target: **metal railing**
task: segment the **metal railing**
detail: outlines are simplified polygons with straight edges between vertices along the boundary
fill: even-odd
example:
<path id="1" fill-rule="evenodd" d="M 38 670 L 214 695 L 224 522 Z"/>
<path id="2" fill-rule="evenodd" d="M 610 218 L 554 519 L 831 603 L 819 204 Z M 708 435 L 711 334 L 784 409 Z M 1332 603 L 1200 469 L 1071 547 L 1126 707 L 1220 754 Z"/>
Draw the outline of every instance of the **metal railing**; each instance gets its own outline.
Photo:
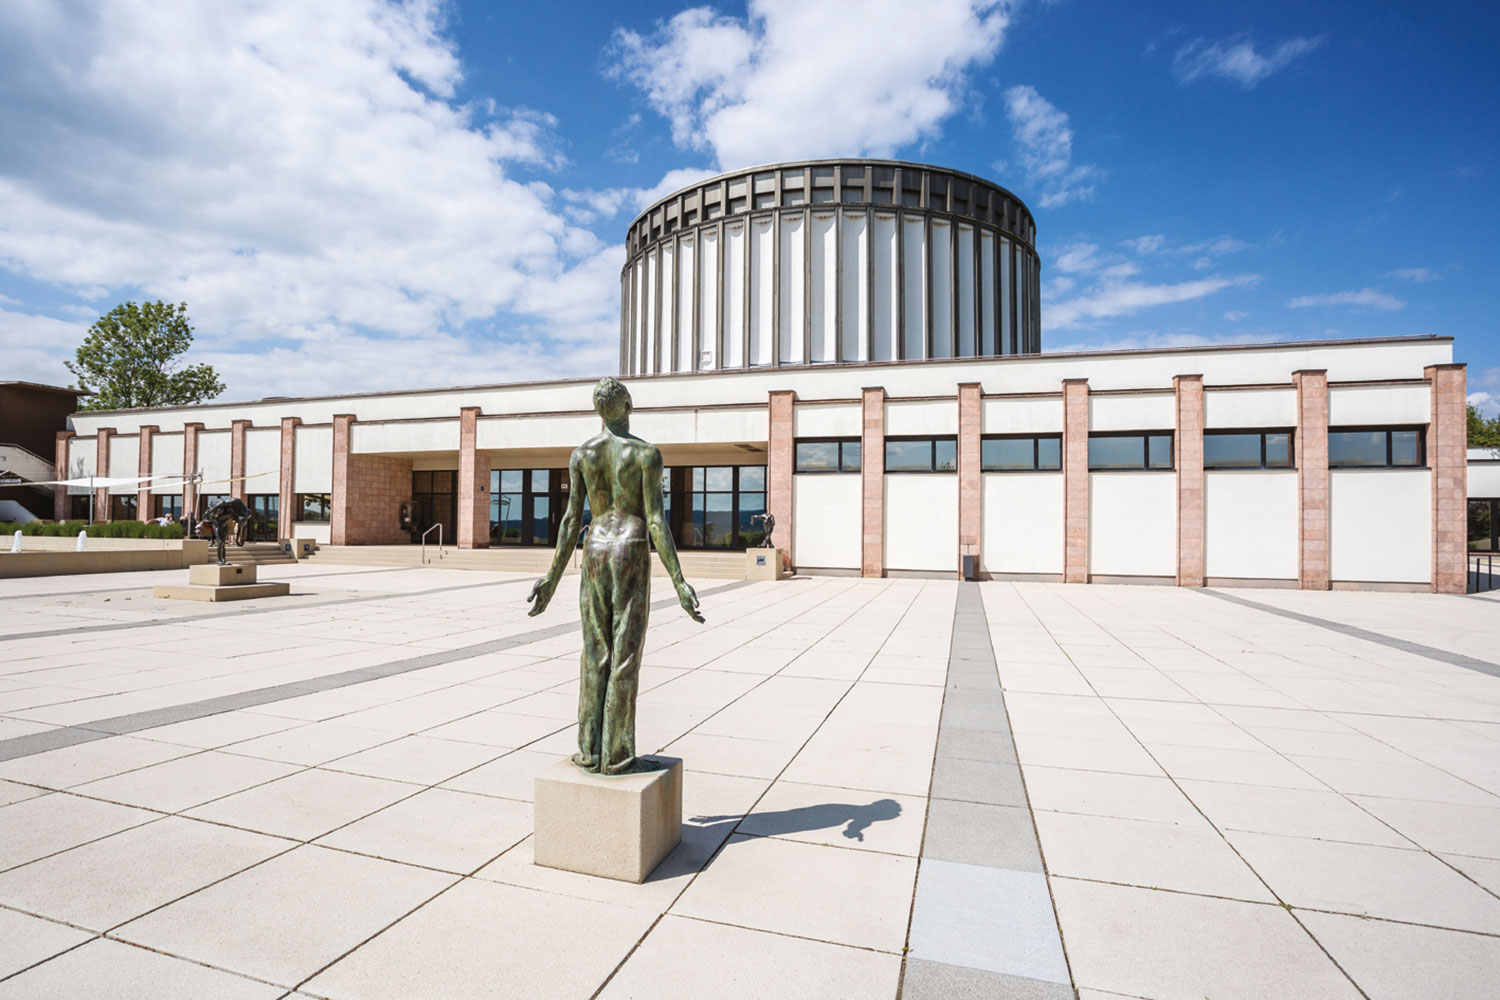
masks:
<path id="1" fill-rule="evenodd" d="M 1470 554 L 1468 566 L 1469 576 L 1469 592 L 1474 593 L 1492 591 L 1495 587 L 1495 553 L 1485 553 L 1483 554 Z"/>
<path id="2" fill-rule="evenodd" d="M 443 547 L 443 527 L 442 522 L 438 522 L 424 531 L 421 537 L 422 546 L 421 557 L 421 561 L 423 565 L 427 564 L 428 560 L 426 553 L 427 543 L 428 537 L 434 529 L 438 532 L 437 550 L 439 559 L 445 558 L 445 553 Z"/>

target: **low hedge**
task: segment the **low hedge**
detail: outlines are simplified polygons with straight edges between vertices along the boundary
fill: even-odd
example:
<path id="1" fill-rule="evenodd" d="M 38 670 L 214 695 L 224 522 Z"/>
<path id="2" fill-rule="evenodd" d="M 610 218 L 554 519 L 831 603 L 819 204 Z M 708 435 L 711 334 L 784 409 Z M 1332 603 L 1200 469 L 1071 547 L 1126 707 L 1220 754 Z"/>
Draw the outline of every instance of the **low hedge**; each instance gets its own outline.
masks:
<path id="1" fill-rule="evenodd" d="M 179 539 L 185 536 L 182 524 L 162 525 L 152 522 L 128 521 L 105 522 L 90 524 L 80 521 L 49 522 L 34 521 L 24 524 L 9 522 L 0 522 L 0 535 L 9 538 L 19 529 L 24 536 L 74 537 L 83 530 L 88 537 L 107 538 Z"/>

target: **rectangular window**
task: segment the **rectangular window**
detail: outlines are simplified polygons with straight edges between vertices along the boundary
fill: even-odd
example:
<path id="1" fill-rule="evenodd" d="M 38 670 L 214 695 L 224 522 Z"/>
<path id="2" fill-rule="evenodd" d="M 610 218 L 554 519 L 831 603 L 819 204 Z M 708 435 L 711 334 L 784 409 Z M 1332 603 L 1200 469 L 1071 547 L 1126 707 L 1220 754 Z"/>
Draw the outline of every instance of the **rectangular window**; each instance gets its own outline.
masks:
<path id="1" fill-rule="evenodd" d="M 886 473 L 915 472 L 955 472 L 957 465 L 957 452 L 956 437 L 939 438 L 888 438 L 885 443 L 885 469 Z"/>
<path id="2" fill-rule="evenodd" d="M 1204 435 L 1204 469 L 1271 469 L 1292 467 L 1291 431 L 1207 431 Z"/>
<path id="3" fill-rule="evenodd" d="M 331 522 L 331 494 L 321 494 L 300 494 L 297 498 L 297 515 L 296 520 L 314 522 Z"/>
<path id="4" fill-rule="evenodd" d="M 564 470 L 540 469 L 493 469 L 490 476 L 490 536 L 492 545 L 515 545 L 548 546 L 556 543 L 556 529 L 567 503 L 567 476 Z"/>
<path id="5" fill-rule="evenodd" d="M 833 440 L 798 440 L 795 445 L 795 473 L 852 473 L 861 471 L 861 441 L 857 438 Z"/>
<path id="6" fill-rule="evenodd" d="M 683 511 L 678 544 L 685 548 L 710 548 L 741 549 L 758 544 L 764 538 L 764 522 L 755 519 L 766 511 L 766 466 L 720 466 L 716 467 L 692 467 L 687 477 L 687 509 Z M 664 476 L 663 487 L 669 500 L 668 479 Z"/>
<path id="7" fill-rule="evenodd" d="M 1500 500 L 1492 499 L 1469 499 L 1467 504 L 1468 546 L 1469 551 L 1494 552 L 1500 549 Z"/>
<path id="8" fill-rule="evenodd" d="M 1139 470 L 1168 470 L 1172 469 L 1172 434 L 1167 432 L 1092 433 L 1089 437 L 1089 470 L 1096 471 Z"/>
<path id="9" fill-rule="evenodd" d="M 154 497 L 154 516 L 159 518 L 170 515 L 175 519 L 181 520 L 182 514 L 182 494 L 161 494 Z"/>
<path id="10" fill-rule="evenodd" d="M 1362 428 L 1330 430 L 1328 436 L 1328 459 L 1330 468 L 1416 468 L 1425 465 L 1425 452 L 1422 428 Z"/>
<path id="11" fill-rule="evenodd" d="M 986 472 L 1003 471 L 1055 471 L 1061 468 L 1061 446 L 1060 435 L 1040 436 L 987 436 L 981 440 L 981 469 Z"/>
<path id="12" fill-rule="evenodd" d="M 137 504 L 137 497 L 134 493 L 125 495 L 110 495 L 110 521 L 129 521 L 136 520 Z"/>

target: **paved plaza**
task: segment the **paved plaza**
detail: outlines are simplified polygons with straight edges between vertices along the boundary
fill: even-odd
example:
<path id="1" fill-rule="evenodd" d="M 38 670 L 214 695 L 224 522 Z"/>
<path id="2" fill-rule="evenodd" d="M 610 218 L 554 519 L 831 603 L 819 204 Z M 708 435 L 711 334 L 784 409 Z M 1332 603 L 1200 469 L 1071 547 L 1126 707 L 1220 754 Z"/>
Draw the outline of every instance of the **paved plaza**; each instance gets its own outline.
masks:
<path id="1" fill-rule="evenodd" d="M 602 998 L 1083 998 L 1491 998 L 1500 979 L 1500 598 L 806 577 L 772 584 L 699 580 L 706 626 L 690 622 L 659 579 L 638 710 L 640 747 L 685 761 L 684 842 L 642 886 L 541 868 L 531 864 L 532 776 L 574 749 L 579 633 L 571 576 L 544 617 L 525 616 L 531 575 L 305 564 L 261 569 L 292 584 L 292 597 L 223 605 L 153 600 L 149 588 L 182 572 L 0 580 L 0 998 Z"/>

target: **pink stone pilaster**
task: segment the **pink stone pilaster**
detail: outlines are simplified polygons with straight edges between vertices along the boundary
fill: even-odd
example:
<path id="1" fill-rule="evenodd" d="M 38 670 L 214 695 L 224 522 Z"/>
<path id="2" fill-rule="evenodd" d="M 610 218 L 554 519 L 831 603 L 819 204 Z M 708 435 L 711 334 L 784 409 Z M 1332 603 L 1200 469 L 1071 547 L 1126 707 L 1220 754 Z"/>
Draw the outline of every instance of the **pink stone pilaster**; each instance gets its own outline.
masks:
<path id="1" fill-rule="evenodd" d="M 1464 364 L 1445 364 L 1424 367 L 1424 375 L 1430 382 L 1431 416 L 1425 445 L 1432 485 L 1432 589 L 1435 593 L 1462 594 L 1467 591 L 1468 576 L 1467 501 L 1467 431 L 1466 372 Z"/>
<path id="2" fill-rule="evenodd" d="M 333 416 L 332 437 L 332 476 L 330 540 L 332 545 L 346 545 L 352 532 L 352 499 L 349 488 L 351 427 L 356 418 L 351 414 L 337 414 Z"/>
<path id="3" fill-rule="evenodd" d="M 1305 370 L 1292 373 L 1297 393 L 1298 423 L 1296 430 L 1296 457 L 1298 477 L 1299 559 L 1299 588 L 1313 590 L 1329 590 L 1331 585 L 1330 534 L 1330 477 L 1328 459 L 1329 396 L 1327 370 Z"/>
<path id="4" fill-rule="evenodd" d="M 95 476 L 99 478 L 109 477 L 110 443 L 115 432 L 114 428 L 99 428 L 96 435 L 96 463 Z M 94 492 L 94 520 L 101 522 L 110 520 L 109 492 L 108 488 L 96 488 Z"/>
<path id="5" fill-rule="evenodd" d="M 196 520 L 199 513 L 197 509 L 198 501 L 198 483 L 191 478 L 198 472 L 198 436 L 205 426 L 201 423 L 188 423 L 184 425 L 183 454 L 182 470 L 184 475 L 183 492 L 183 518 Z"/>
<path id="6" fill-rule="evenodd" d="M 70 443 L 77 433 L 71 429 L 56 432 L 54 479 L 61 480 L 72 478 L 69 474 L 69 463 Z M 70 513 L 68 487 L 56 484 L 53 488 L 54 507 L 53 520 L 62 521 L 67 519 Z"/>
<path id="7" fill-rule="evenodd" d="M 793 520 L 794 422 L 795 392 L 788 390 L 770 391 L 768 400 L 769 422 L 768 440 L 767 497 L 768 511 L 775 519 L 774 542 L 787 553 L 788 559 L 795 565 Z"/>
<path id="8" fill-rule="evenodd" d="M 301 417 L 287 417 L 280 420 L 280 454 L 278 488 L 278 541 L 285 541 L 293 538 L 293 526 L 297 516 L 295 485 L 296 447 L 296 428 L 301 424 Z"/>
<path id="9" fill-rule="evenodd" d="M 140 427 L 138 442 L 138 476 L 151 476 L 153 467 L 152 437 L 159 429 L 155 424 Z M 137 498 L 137 518 L 141 521 L 149 521 L 155 516 L 152 507 L 152 483 L 148 480 L 144 480 L 138 485 Z"/>
<path id="10" fill-rule="evenodd" d="M 982 392 L 979 383 L 960 383 L 958 387 L 958 476 L 959 500 L 958 523 L 959 565 L 958 576 L 962 576 L 963 556 L 967 554 L 978 556 L 981 551 L 983 513 L 982 508 L 981 452 L 982 430 Z"/>
<path id="11" fill-rule="evenodd" d="M 1064 557 L 1063 578 L 1065 583 L 1087 583 L 1089 578 L 1089 543 L 1090 537 L 1088 447 L 1089 423 L 1089 387 L 1087 379 L 1063 379 L 1063 434 L 1062 439 L 1064 494 Z"/>
<path id="12" fill-rule="evenodd" d="M 1205 533 L 1206 529 L 1205 481 L 1203 447 L 1204 415 L 1203 375 L 1181 375 L 1173 378 L 1176 408 L 1175 449 L 1177 488 L 1177 568 L 1176 581 L 1178 586 L 1201 587 L 1205 585 L 1206 571 Z"/>
<path id="13" fill-rule="evenodd" d="M 885 571 L 883 554 L 884 548 L 885 487 L 884 480 L 884 427 L 885 391 L 883 387 L 867 387 L 862 390 L 861 471 L 862 499 L 861 513 L 862 535 L 861 575 L 865 577 L 883 577 Z"/>
<path id="14" fill-rule="evenodd" d="M 253 423 L 249 420 L 233 420 L 231 424 L 230 482 L 229 495 L 246 502 L 248 491 L 245 476 L 246 451 L 245 444 L 247 430 Z"/>
<path id="15" fill-rule="evenodd" d="M 460 409 L 460 445 L 458 483 L 457 542 L 460 549 L 488 548 L 489 544 L 490 472 L 489 454 L 477 450 L 477 420 L 482 412 L 480 407 L 466 407 Z"/>

